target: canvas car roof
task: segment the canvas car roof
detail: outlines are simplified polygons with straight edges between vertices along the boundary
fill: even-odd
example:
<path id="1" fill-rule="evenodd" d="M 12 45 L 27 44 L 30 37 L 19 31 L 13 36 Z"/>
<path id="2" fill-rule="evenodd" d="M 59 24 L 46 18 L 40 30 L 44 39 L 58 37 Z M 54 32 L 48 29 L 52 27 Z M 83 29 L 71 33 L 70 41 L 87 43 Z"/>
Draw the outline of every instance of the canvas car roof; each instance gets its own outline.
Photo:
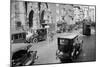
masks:
<path id="1" fill-rule="evenodd" d="M 58 38 L 63 38 L 72 39 L 78 36 L 78 34 L 76 33 L 63 33 L 65 34 L 61 34 Z"/>

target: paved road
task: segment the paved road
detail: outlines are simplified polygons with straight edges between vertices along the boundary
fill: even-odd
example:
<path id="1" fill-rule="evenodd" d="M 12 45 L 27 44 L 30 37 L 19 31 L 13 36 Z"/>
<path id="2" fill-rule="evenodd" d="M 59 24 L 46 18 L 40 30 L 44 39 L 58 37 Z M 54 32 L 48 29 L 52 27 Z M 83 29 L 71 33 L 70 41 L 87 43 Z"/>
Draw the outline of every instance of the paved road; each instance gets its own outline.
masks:
<path id="1" fill-rule="evenodd" d="M 39 51 L 38 52 L 37 55 L 39 56 L 38 60 L 34 63 L 37 64 L 43 64 L 56 63 L 60 63 L 60 61 L 56 59 L 56 55 L 57 45 L 57 36 L 60 36 L 60 34 L 56 36 L 55 36 L 53 41 L 44 41 L 37 44 L 33 44 L 33 47 L 30 49 L 35 50 Z M 95 61 L 96 57 L 96 49 L 95 40 L 95 36 L 93 33 L 92 35 L 87 37 L 88 36 L 81 36 L 80 34 L 80 38 L 84 41 L 83 46 L 83 50 L 79 56 L 74 62 L 89 61 Z"/>
<path id="2" fill-rule="evenodd" d="M 91 35 L 90 37 L 84 36 L 82 38 L 84 42 L 83 44 L 83 48 L 82 52 L 78 58 L 79 59 L 75 60 L 76 62 L 83 61 L 95 61 L 96 59 L 96 44 L 95 35 Z"/>

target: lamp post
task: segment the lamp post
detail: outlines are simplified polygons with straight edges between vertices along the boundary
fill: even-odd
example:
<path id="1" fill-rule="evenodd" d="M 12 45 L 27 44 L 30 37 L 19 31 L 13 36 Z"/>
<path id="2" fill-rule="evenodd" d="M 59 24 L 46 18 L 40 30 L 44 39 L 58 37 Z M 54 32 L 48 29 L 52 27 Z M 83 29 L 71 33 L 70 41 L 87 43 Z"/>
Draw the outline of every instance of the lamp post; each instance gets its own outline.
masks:
<path id="1" fill-rule="evenodd" d="M 50 26 L 48 25 L 44 27 L 47 29 L 47 39 L 49 42 L 49 38 L 48 35 L 49 37 L 48 33 L 49 35 L 48 30 Z"/>

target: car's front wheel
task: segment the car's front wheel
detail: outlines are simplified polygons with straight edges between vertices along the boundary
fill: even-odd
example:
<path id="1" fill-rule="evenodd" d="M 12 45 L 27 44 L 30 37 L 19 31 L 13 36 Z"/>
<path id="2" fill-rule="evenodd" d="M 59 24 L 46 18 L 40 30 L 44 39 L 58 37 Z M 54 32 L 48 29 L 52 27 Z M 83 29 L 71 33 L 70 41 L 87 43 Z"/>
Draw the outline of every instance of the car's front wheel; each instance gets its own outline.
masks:
<path id="1" fill-rule="evenodd" d="M 32 43 L 37 43 L 38 41 L 38 39 L 37 38 L 33 38 L 32 41 Z"/>

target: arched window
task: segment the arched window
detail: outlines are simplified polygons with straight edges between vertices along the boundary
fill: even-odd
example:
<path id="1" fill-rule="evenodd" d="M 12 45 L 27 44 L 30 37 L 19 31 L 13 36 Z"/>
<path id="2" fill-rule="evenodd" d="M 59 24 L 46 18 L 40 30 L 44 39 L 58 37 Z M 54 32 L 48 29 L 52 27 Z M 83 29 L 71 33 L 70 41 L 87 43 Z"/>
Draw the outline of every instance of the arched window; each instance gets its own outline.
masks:
<path id="1" fill-rule="evenodd" d="M 19 21 L 17 22 L 16 23 L 16 27 L 21 27 L 21 22 Z"/>
<path id="2" fill-rule="evenodd" d="M 29 14 L 29 27 L 31 28 L 33 25 L 33 17 L 34 11 L 32 9 Z"/>

